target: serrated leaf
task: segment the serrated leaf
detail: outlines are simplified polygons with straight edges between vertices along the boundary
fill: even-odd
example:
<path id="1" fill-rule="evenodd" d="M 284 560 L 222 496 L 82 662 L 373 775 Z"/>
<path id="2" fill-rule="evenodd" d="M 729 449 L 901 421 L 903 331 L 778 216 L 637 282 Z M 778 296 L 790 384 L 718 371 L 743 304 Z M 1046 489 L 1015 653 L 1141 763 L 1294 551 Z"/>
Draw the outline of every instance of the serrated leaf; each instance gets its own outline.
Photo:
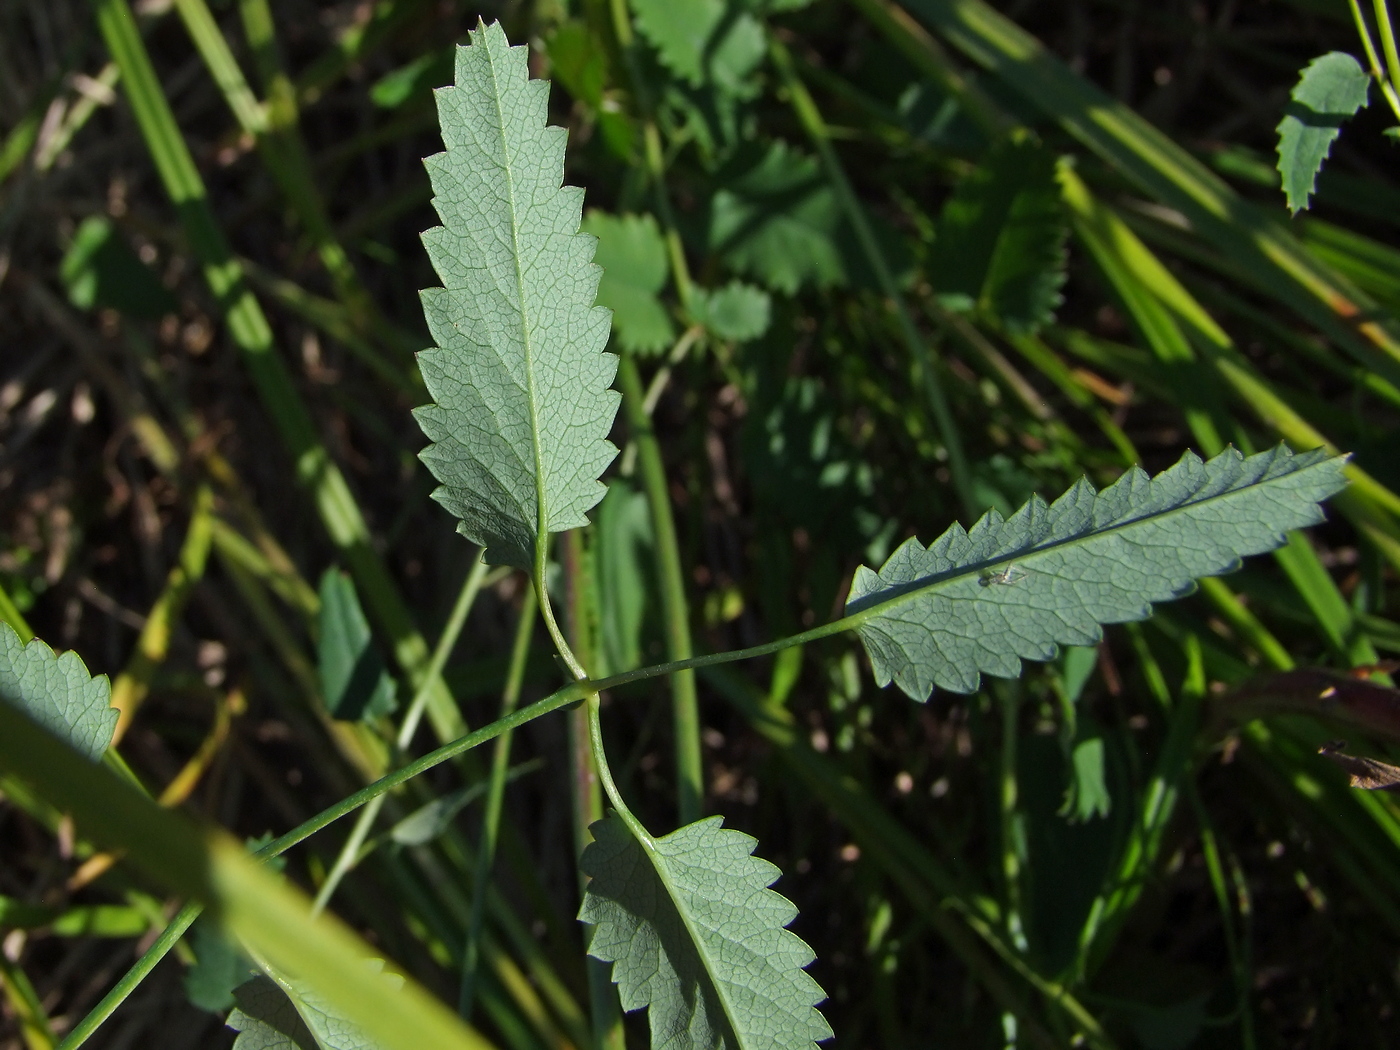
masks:
<path id="1" fill-rule="evenodd" d="M 327 710 L 335 718 L 348 721 L 372 721 L 392 713 L 397 706 L 394 682 L 372 642 L 371 632 L 350 577 L 339 569 L 329 568 L 320 580 L 320 609 L 318 619 L 318 665 L 321 688 Z"/>
<path id="2" fill-rule="evenodd" d="M 763 26 L 744 9 L 746 5 L 735 0 L 631 0 L 638 31 L 653 45 L 664 64 L 693 87 L 712 85 L 729 94 L 747 94 L 752 91 L 746 81 L 762 59 L 767 47 Z"/>
<path id="3" fill-rule="evenodd" d="M 774 865 L 752 856 L 754 838 L 722 827 L 718 816 L 693 823 L 659 839 L 638 839 L 617 816 L 593 824 L 594 841 L 584 852 L 580 865 L 591 879 L 579 917 L 594 927 L 589 953 L 614 965 L 613 976 L 625 1011 L 648 1008 L 652 1050 L 807 1050 L 833 1033 L 816 1007 L 825 995 L 804 969 L 814 958 L 809 947 L 785 927 L 797 914 L 792 904 L 768 888 L 780 873 Z"/>
<path id="4" fill-rule="evenodd" d="M 692 301 L 692 309 L 698 321 L 713 334 L 722 339 L 738 342 L 746 342 L 762 336 L 769 326 L 771 314 L 771 302 L 767 293 L 753 286 L 736 280 L 723 287 L 714 290 L 696 289 Z"/>
<path id="5" fill-rule="evenodd" d="M 238 987 L 233 993 L 237 1006 L 227 1017 L 226 1026 L 240 1033 L 233 1043 L 234 1050 L 320 1050 L 318 1043 L 290 999 L 275 982 L 265 976 L 258 976 Z"/>
<path id="6" fill-rule="evenodd" d="M 581 229 L 599 240 L 593 261 L 603 268 L 603 276 L 598 286 L 597 304 L 612 310 L 613 329 L 618 343 L 625 351 L 641 354 L 657 353 L 673 343 L 675 331 L 670 315 L 658 296 L 665 284 L 669 271 L 664 240 L 654 217 L 650 215 L 612 215 L 594 210 L 585 215 Z"/>
<path id="7" fill-rule="evenodd" d="M 225 1024 L 241 1033 L 234 1043 L 234 1050 L 379 1050 L 380 1044 L 327 1004 L 325 1000 L 303 984 L 280 975 L 275 978 L 264 975 L 254 978 L 233 991 L 238 1007 L 229 1016 Z M 366 958 L 364 965 L 392 987 L 402 986 L 403 978 L 383 971 L 383 960 Z"/>
<path id="8" fill-rule="evenodd" d="M 1278 166 L 1288 206 L 1293 213 L 1306 208 L 1315 185 L 1316 177 L 1343 123 L 1368 102 L 1370 76 L 1353 56 L 1339 52 L 1332 52 L 1315 59 L 1303 70 L 1279 125 Z"/>
<path id="9" fill-rule="evenodd" d="M 110 684 L 106 675 L 92 677 L 81 659 L 72 650 L 59 656 L 42 640 L 34 638 L 26 645 L 9 625 L 0 620 L 0 700 L 16 708 L 92 761 L 99 760 L 109 745 L 120 713 L 110 706 Z"/>
<path id="10" fill-rule="evenodd" d="M 709 236 L 710 247 L 724 256 L 734 269 L 752 276 L 774 289 L 791 295 L 808 282 L 819 287 L 845 283 L 847 274 L 836 238 L 841 221 L 841 210 L 816 161 L 777 141 L 756 159 L 739 160 L 721 177 L 722 185 L 712 200 Z"/>
<path id="11" fill-rule="evenodd" d="M 1135 467 L 1101 494 L 1084 478 L 1051 505 L 1035 496 L 1008 520 L 992 510 L 967 531 L 956 524 L 926 549 L 914 538 L 899 547 L 877 573 L 862 565 L 857 571 L 845 611 L 860 618 L 857 628 L 881 687 L 894 680 L 913 700 L 926 701 L 936 687 L 966 693 L 976 691 L 983 673 L 1009 678 L 1021 674 L 1021 659 L 1052 660 L 1061 645 L 1094 645 L 1102 638 L 1101 624 L 1141 620 L 1151 614 L 1151 603 L 1180 598 L 1194 589 L 1194 578 L 1233 571 L 1241 557 L 1280 547 L 1287 531 L 1323 520 L 1318 503 L 1344 487 L 1344 457 L 1329 457 L 1323 449 L 1295 456 L 1283 446 L 1246 458 L 1231 448 L 1205 463 L 1192 453 L 1155 478 Z"/>
<path id="12" fill-rule="evenodd" d="M 433 496 L 461 520 L 458 531 L 487 548 L 487 559 L 532 570 L 536 550 L 548 533 L 581 526 L 606 490 L 597 478 L 618 451 L 607 439 L 620 399 L 610 388 L 617 359 L 606 351 L 609 312 L 593 306 L 601 271 L 591 263 L 595 240 L 579 232 L 583 191 L 562 184 L 565 130 L 546 125 L 548 83 L 528 80 L 526 48 L 509 46 L 503 30 L 495 23 L 473 30 L 470 45 L 457 48 L 455 85 L 436 92 L 445 151 L 426 160 L 442 225 L 424 233 L 424 243 L 444 286 L 422 292 L 425 314 L 437 346 L 418 355 L 420 368 L 434 403 L 414 412 L 431 444 L 420 456 L 442 485 Z"/>
<path id="13" fill-rule="evenodd" d="M 954 309 L 982 308 L 998 318 L 1012 332 L 1029 332 L 1052 320 L 1065 278 L 1065 244 L 1067 228 L 1055 175 L 1055 157 L 1024 134 L 1000 142 L 990 150 L 982 164 L 962 180 L 942 209 L 929 264 L 929 282 L 946 307 Z"/>

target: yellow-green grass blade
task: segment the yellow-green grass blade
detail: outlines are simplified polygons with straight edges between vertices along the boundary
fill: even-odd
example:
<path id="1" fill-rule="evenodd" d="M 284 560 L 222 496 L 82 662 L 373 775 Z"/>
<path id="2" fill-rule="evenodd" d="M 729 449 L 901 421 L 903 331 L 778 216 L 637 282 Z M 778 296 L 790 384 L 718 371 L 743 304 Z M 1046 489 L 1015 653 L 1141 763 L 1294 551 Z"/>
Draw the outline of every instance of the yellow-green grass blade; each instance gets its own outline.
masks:
<path id="1" fill-rule="evenodd" d="M 1393 382 L 1400 382 L 1400 334 L 1393 324 L 1369 318 L 1375 303 L 1308 252 L 1281 223 L 1245 200 L 1203 164 L 1127 106 L 1074 73 L 1032 36 L 981 0 L 900 0 L 900 5 L 1051 118 L 1150 197 L 1182 213 L 1199 235 L 1251 274 L 1276 299 L 1294 309 L 1358 359 Z M 887 33 L 891 23 L 876 23 Z"/>
<path id="2" fill-rule="evenodd" d="M 8 704 L 0 704 L 0 768 L 36 786 L 46 797 L 71 814 L 83 833 L 109 847 L 125 850 L 132 861 L 174 894 L 203 902 L 235 937 L 272 966 L 305 982 L 338 1011 L 387 1048 L 406 1050 L 488 1048 L 492 1045 L 412 980 L 396 991 L 362 963 L 377 953 L 346 927 L 329 919 L 311 920 L 309 900 L 254 860 L 234 839 L 219 831 L 198 829 L 181 816 L 161 808 L 100 766 L 87 761 Z"/>
<path id="3" fill-rule="evenodd" d="M 352 571 L 365 598 L 393 643 L 396 658 L 416 686 L 428 662 L 428 647 L 372 543 L 368 527 L 344 477 L 327 452 L 281 358 L 276 354 L 271 327 L 218 225 L 201 178 L 161 88 L 127 0 L 95 0 L 99 29 L 122 73 L 125 90 L 161 178 L 184 223 L 191 248 L 201 262 L 210 289 L 224 311 L 226 322 L 263 402 L 294 459 L 298 481 L 311 492 L 324 527 Z M 429 719 L 440 740 L 461 736 L 466 727 L 447 689 L 439 680 L 429 704 Z"/>

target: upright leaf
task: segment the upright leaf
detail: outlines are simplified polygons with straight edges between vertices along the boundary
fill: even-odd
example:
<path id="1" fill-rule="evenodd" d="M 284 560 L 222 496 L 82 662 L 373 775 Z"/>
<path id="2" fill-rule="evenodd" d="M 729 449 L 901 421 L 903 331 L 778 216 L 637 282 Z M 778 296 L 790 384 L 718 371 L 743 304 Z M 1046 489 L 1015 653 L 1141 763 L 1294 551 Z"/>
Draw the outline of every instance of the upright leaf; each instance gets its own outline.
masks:
<path id="1" fill-rule="evenodd" d="M 318 671 L 326 708 L 334 718 L 350 721 L 359 720 L 370 721 L 391 714 L 396 706 L 394 683 L 373 643 L 370 629 L 350 576 L 331 567 L 323 574 L 320 584 L 320 611 L 318 619 Z"/>
<path id="2" fill-rule="evenodd" d="M 982 672 L 1008 678 L 1020 675 L 1022 659 L 1052 660 L 1061 645 L 1094 645 L 1102 638 L 1100 625 L 1147 618 L 1151 603 L 1178 598 L 1194 590 L 1194 578 L 1234 570 L 1243 556 L 1274 549 L 1284 543 L 1284 532 L 1323 520 L 1318 503 L 1344 487 L 1344 457 L 1329 457 L 1323 449 L 1296 456 L 1283 446 L 1246 458 L 1231 448 L 1205 463 L 1191 453 L 1154 479 L 1136 467 L 1100 494 L 1083 478 L 1050 506 L 1036 495 L 1007 520 L 991 510 L 968 532 L 956 524 L 926 549 L 914 538 L 900 546 L 877 573 L 862 565 L 857 571 L 845 610 L 854 616 L 880 686 L 894 681 L 912 698 L 924 702 L 936 687 L 962 692 L 976 691 Z"/>
<path id="3" fill-rule="evenodd" d="M 589 953 L 612 964 L 624 1011 L 648 1008 L 652 1050 L 807 1050 L 833 1033 L 816 1007 L 825 995 L 804 969 L 815 958 L 806 943 L 785 928 L 797 911 L 785 898 L 767 888 L 780 874 L 776 867 L 751 855 L 756 840 L 739 832 L 722 829 L 718 816 L 696 822 L 660 839 L 636 838 L 622 820 L 614 816 L 591 826 L 595 841 L 586 848 L 580 864 L 591 879 L 579 918 L 595 925 Z"/>
<path id="4" fill-rule="evenodd" d="M 420 456 L 442 485 L 433 496 L 461 520 L 458 531 L 487 548 L 488 559 L 530 569 L 547 533 L 581 526 L 606 489 L 597 479 L 617 451 L 607 439 L 620 398 L 610 389 L 617 358 L 607 352 L 608 311 L 593 306 L 601 271 L 591 263 L 595 239 L 579 233 L 583 190 L 562 186 L 565 130 L 546 125 L 548 83 L 528 80 L 526 48 L 510 47 L 498 23 L 474 29 L 471 44 L 457 49 L 455 85 L 436 92 L 445 151 L 426 160 L 442 225 L 424 233 L 424 243 L 444 287 L 422 291 L 425 314 L 437 346 L 418 355 L 432 403 L 414 413 L 431 444 Z"/>
<path id="5" fill-rule="evenodd" d="M 1367 104 L 1370 76 L 1354 57 L 1346 53 L 1331 52 L 1312 61 L 1303 71 L 1293 91 L 1283 119 L 1278 126 L 1278 169 L 1289 208 L 1294 213 L 1307 207 L 1319 171 L 1340 131 L 1342 123 Z"/>
<path id="6" fill-rule="evenodd" d="M 654 217 L 650 215 L 611 215 L 598 211 L 590 211 L 583 221 L 583 230 L 599 239 L 594 261 L 603 268 L 603 276 L 598 286 L 597 303 L 613 311 L 612 322 L 618 345 L 632 353 L 655 353 L 668 347 L 674 338 L 674 328 L 669 314 L 657 295 L 665 285 L 668 273 L 666 246 Z"/>
<path id="7" fill-rule="evenodd" d="M 94 762 L 102 756 L 110 742 L 118 720 L 118 711 L 110 706 L 110 684 L 106 674 L 93 678 L 78 655 L 71 651 L 59 656 L 42 640 L 35 638 L 26 645 L 8 624 L 0 621 L 0 701 L 15 707 Z"/>
<path id="8" fill-rule="evenodd" d="M 999 142 L 979 167 L 964 178 L 943 208 L 929 266 L 929 282 L 948 308 L 960 309 L 982 308 L 1000 319 L 1013 332 L 1027 332 L 1047 323 L 1061 300 L 1060 290 L 1065 278 L 1065 240 L 1068 232 L 1055 175 L 1055 157 L 1026 135 Z"/>

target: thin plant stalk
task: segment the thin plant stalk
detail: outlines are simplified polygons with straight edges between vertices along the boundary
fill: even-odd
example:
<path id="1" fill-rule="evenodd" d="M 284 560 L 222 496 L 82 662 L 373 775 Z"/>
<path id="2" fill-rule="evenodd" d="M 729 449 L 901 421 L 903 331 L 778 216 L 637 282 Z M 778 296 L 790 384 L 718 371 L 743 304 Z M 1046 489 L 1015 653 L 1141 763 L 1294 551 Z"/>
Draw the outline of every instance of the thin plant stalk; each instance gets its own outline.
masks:
<path id="1" fill-rule="evenodd" d="M 395 742 L 399 755 L 406 752 L 420 724 L 430 693 L 426 683 L 437 680 L 465 625 L 466 620 L 490 569 L 479 550 L 471 570 L 465 580 L 430 661 L 424 684 L 418 688 L 406 711 Z M 342 879 L 361 859 L 360 852 L 382 807 L 385 796 L 379 796 L 362 810 L 351 833 L 342 847 L 315 898 L 313 905 L 313 915 L 323 910 Z"/>
<path id="2" fill-rule="evenodd" d="M 484 913 L 495 855 L 498 831 L 509 767 L 512 732 L 508 730 L 496 739 L 473 883 L 470 920 L 464 945 L 458 1008 L 459 1016 L 470 1022 L 477 978 Z M 524 594 L 501 703 L 501 713 L 503 717 L 514 711 L 519 701 L 536 616 L 537 606 L 534 589 L 526 587 Z"/>
<path id="3" fill-rule="evenodd" d="M 618 379 L 632 439 L 636 444 L 641 477 L 651 513 L 668 658 L 682 661 L 694 655 L 679 545 L 660 446 L 647 411 L 640 372 L 633 358 L 624 355 L 619 362 Z M 694 672 L 682 672 L 671 678 L 679 822 L 685 826 L 701 817 L 704 785 L 697 695 Z"/>

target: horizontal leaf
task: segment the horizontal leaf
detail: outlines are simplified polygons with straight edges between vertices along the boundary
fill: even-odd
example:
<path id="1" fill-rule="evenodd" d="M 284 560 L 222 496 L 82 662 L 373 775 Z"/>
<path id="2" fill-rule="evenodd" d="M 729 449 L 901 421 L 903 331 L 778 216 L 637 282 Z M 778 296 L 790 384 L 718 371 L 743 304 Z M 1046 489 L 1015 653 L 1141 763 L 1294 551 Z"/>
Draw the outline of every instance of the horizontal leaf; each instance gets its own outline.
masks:
<path id="1" fill-rule="evenodd" d="M 548 83 L 529 80 L 525 47 L 510 47 L 499 25 L 481 26 L 472 32 L 472 44 L 457 49 L 456 84 L 436 92 L 445 152 L 426 159 L 442 224 L 422 236 L 443 286 L 422 292 L 425 314 L 437 346 L 419 354 L 419 364 L 433 403 L 414 412 L 431 444 L 420 456 L 442 485 L 433 496 L 461 520 L 459 531 L 487 549 L 487 558 L 533 570 L 536 551 L 547 533 L 581 526 L 606 489 L 597 479 L 618 451 L 607 439 L 620 399 L 610 388 L 617 359 L 607 352 L 608 311 L 593 306 L 601 271 L 591 263 L 595 240 L 579 233 L 583 190 L 561 186 L 566 131 L 546 125 Z"/>
<path id="2" fill-rule="evenodd" d="M 1342 123 L 1367 104 L 1370 76 L 1355 58 L 1342 52 L 1331 52 L 1314 60 L 1305 68 L 1292 92 L 1285 116 L 1278 126 L 1278 168 L 1289 208 L 1294 213 L 1307 207 L 1319 171 L 1340 131 Z"/>
<path id="3" fill-rule="evenodd" d="M 961 692 L 976 691 L 982 672 L 1008 678 L 1021 674 L 1021 659 L 1052 660 L 1061 645 L 1094 645 L 1102 638 L 1101 624 L 1140 620 L 1149 616 L 1151 603 L 1179 598 L 1193 591 L 1195 578 L 1234 570 L 1243 556 L 1278 548 L 1287 531 L 1323 520 L 1318 503 L 1344 487 L 1343 459 L 1320 450 L 1295 456 L 1283 446 L 1246 458 L 1231 448 L 1205 463 L 1192 453 L 1155 478 L 1135 467 L 1101 494 L 1084 478 L 1050 506 L 1035 496 L 1008 519 L 991 510 L 968 532 L 956 524 L 926 549 L 914 538 L 899 547 L 877 573 L 864 566 L 858 568 L 847 605 L 882 687 L 893 680 L 913 699 L 925 701 L 936 687 Z"/>
<path id="4" fill-rule="evenodd" d="M 693 823 L 659 839 L 637 838 L 622 820 L 614 816 L 591 825 L 595 841 L 586 848 L 580 864 L 591 879 L 579 918 L 595 925 L 589 951 L 595 957 L 614 964 L 613 975 L 625 1011 L 648 1008 L 652 1050 L 807 1050 L 833 1033 L 815 1006 L 825 995 L 804 969 L 814 954 L 800 938 L 784 928 L 797 914 L 791 902 L 767 888 L 780 874 L 775 866 L 752 856 L 754 838 L 722 827 L 718 816 Z"/>
<path id="5" fill-rule="evenodd" d="M 110 706 L 110 684 L 106 674 L 93 678 L 77 654 L 71 651 L 59 656 L 42 640 L 34 638 L 26 646 L 8 624 L 0 622 L 0 700 L 15 707 L 93 761 L 101 758 L 112 738 L 118 719 L 118 711 Z"/>

